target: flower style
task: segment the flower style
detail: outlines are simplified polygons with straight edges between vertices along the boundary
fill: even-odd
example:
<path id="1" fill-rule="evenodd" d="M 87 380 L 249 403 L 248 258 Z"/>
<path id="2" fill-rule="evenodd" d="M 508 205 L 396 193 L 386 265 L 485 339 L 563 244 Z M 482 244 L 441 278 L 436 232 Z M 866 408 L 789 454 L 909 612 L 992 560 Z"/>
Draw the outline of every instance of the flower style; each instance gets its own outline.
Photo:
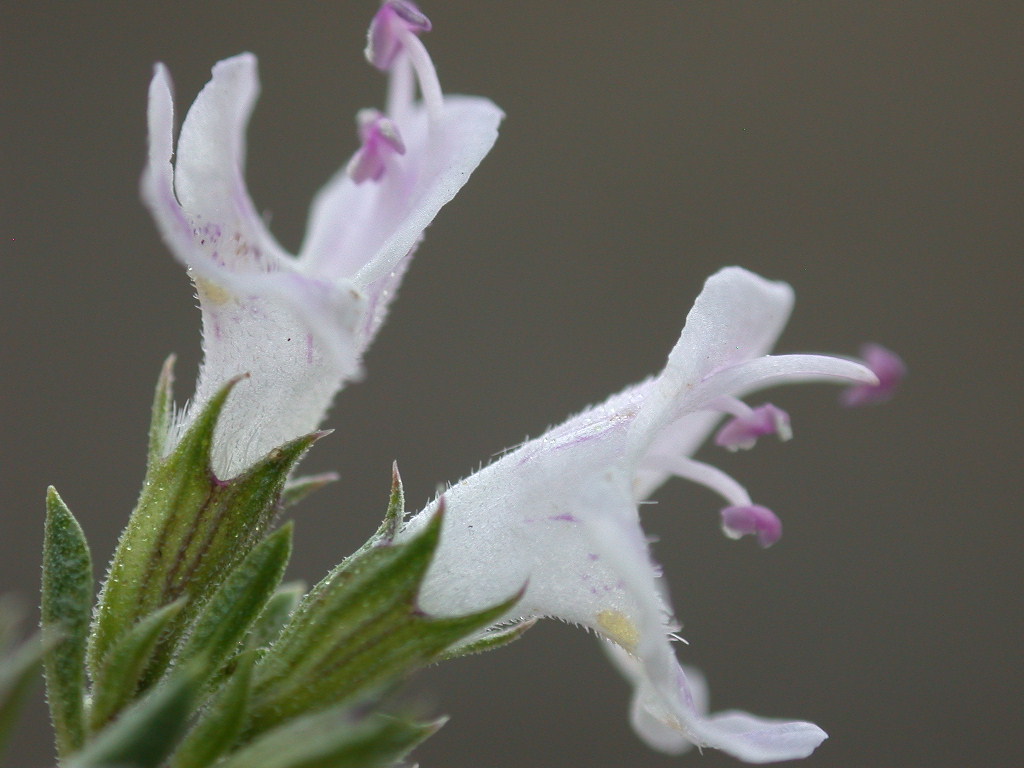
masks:
<path id="1" fill-rule="evenodd" d="M 316 195 L 304 244 L 296 257 L 285 252 L 266 228 L 248 194 L 244 180 L 245 128 L 259 89 L 254 55 L 244 54 L 219 62 L 182 123 L 174 165 L 172 88 L 167 68 L 158 64 L 149 91 L 149 157 L 140 188 L 166 243 L 194 279 L 203 315 L 204 360 L 192 405 L 178 421 L 179 433 L 229 378 L 247 373 L 249 378 L 237 387 L 220 418 L 213 454 L 214 470 L 222 477 L 234 475 L 276 446 L 316 428 L 342 384 L 358 375 L 360 359 L 375 335 L 423 233 L 440 208 L 454 197 L 495 141 L 502 112 L 485 98 L 443 95 L 432 62 L 416 33 L 430 29 L 429 21 L 409 2 L 385 1 L 370 26 L 367 58 L 390 75 L 386 114 L 364 109 L 357 118 L 362 145 L 351 161 Z M 423 101 L 414 101 L 417 80 Z"/>
<path id="2" fill-rule="evenodd" d="M 614 658 L 636 685 L 633 718 L 635 729 L 655 748 L 679 753 L 692 744 L 720 748 L 748 762 L 766 762 L 807 756 L 827 735 L 812 723 L 767 720 L 735 711 L 706 716 L 699 687 L 688 681 L 670 648 L 669 636 L 676 628 L 639 520 L 638 505 L 671 475 L 696 481 L 720 493 L 730 505 L 722 513 L 723 529 L 732 537 L 755 533 L 765 547 L 781 536 L 781 522 L 768 508 L 753 504 L 744 487 L 718 469 L 689 458 L 725 412 L 736 417 L 718 436 L 725 446 L 744 445 L 771 430 L 788 437 L 789 417 L 771 406 L 752 410 L 737 398 L 776 384 L 821 380 L 876 384 L 875 374 L 855 361 L 816 355 L 768 356 L 790 313 L 793 298 L 791 288 L 733 266 L 708 279 L 661 374 L 629 388 L 507 454 L 444 493 L 445 521 L 440 546 L 420 594 L 421 607 L 430 614 L 458 615 L 498 603 L 525 586 L 523 597 L 507 619 L 553 617 L 588 627 L 618 646 Z M 403 537 L 418 531 L 438 509 L 439 499 L 406 523 Z"/>

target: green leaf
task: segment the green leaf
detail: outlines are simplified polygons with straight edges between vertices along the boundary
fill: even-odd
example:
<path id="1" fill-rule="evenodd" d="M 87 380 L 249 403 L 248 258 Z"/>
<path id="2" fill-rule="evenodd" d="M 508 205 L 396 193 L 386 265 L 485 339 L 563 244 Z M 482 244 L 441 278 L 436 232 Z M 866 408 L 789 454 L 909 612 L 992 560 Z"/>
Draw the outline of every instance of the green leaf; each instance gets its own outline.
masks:
<path id="1" fill-rule="evenodd" d="M 18 628 L 24 618 L 24 610 L 20 602 L 10 595 L 0 595 L 0 653 L 7 653 L 16 642 Z"/>
<path id="2" fill-rule="evenodd" d="M 158 464 L 166 452 L 168 438 L 173 419 L 173 370 L 176 358 L 172 353 L 166 360 L 161 371 L 153 402 L 149 439 L 147 468 L 152 469 Z"/>
<path id="3" fill-rule="evenodd" d="M 426 724 L 411 723 L 395 718 L 377 715 L 356 722 L 349 707 L 339 707 L 299 718 L 260 737 L 219 764 L 217 768 L 373 768 L 392 765 L 403 757 L 414 747 L 437 731 L 444 721 Z"/>
<path id="4" fill-rule="evenodd" d="M 81 527 L 54 488 L 47 490 L 44 540 L 41 609 L 41 624 L 43 636 L 50 647 L 44 658 L 47 697 L 55 733 L 58 754 L 63 757 L 81 748 L 85 737 L 85 659 L 93 595 L 93 582 L 90 552 Z"/>
<path id="5" fill-rule="evenodd" d="M 393 540 L 403 519 L 405 511 L 404 489 L 398 468 L 397 461 L 392 464 L 392 484 L 389 502 L 382 525 L 376 535 L 384 543 L 390 544 Z"/>
<path id="6" fill-rule="evenodd" d="M 206 605 L 196 622 L 186 642 L 177 655 L 176 664 L 182 664 L 201 656 L 212 674 L 236 651 L 252 624 L 256 621 L 281 581 L 291 553 L 293 525 L 289 522 L 257 546 L 230 574 Z"/>
<path id="7" fill-rule="evenodd" d="M 99 731 L 127 705 L 141 689 L 141 678 L 149 662 L 158 640 L 168 625 L 181 611 L 184 606 L 184 600 L 179 600 L 144 618 L 121 639 L 108 655 L 95 680 L 89 716 L 90 729 L 94 732 Z"/>
<path id="8" fill-rule="evenodd" d="M 215 477 L 210 460 L 216 421 L 237 378 L 233 379 L 213 397 L 170 453 L 154 461 L 148 470 L 139 502 L 120 540 L 94 618 L 88 658 L 94 677 L 117 642 L 140 618 L 180 598 L 188 597 L 186 605 L 161 638 L 152 665 L 145 675 L 146 685 L 159 678 L 168 666 L 180 638 L 227 575 L 264 536 L 271 521 L 278 511 L 285 481 L 297 462 L 322 433 L 300 437 L 274 450 L 242 474 L 227 481 Z M 162 410 L 156 407 L 156 422 L 160 422 Z"/>
<path id="9" fill-rule="evenodd" d="M 538 619 L 534 618 L 488 629 L 471 636 L 464 641 L 450 648 L 440 657 L 439 661 L 444 661 L 494 650 L 508 645 L 517 640 L 536 624 Z"/>
<path id="10" fill-rule="evenodd" d="M 233 673 L 218 695 L 203 713 L 201 718 L 186 736 L 170 760 L 170 768 L 207 768 L 232 747 L 241 732 L 244 722 L 256 652 L 250 651 L 241 655 Z"/>
<path id="11" fill-rule="evenodd" d="M 328 472 L 315 475 L 305 476 L 289 480 L 284 487 L 281 500 L 281 506 L 286 509 L 298 503 L 312 493 L 339 479 L 339 475 L 334 472 Z"/>
<path id="12" fill-rule="evenodd" d="M 309 710 L 349 701 L 398 682 L 417 669 L 437 660 L 448 648 L 507 613 L 521 595 L 514 595 L 505 603 L 468 616 L 440 619 L 423 616 L 416 604 L 416 596 L 438 542 L 443 517 L 440 511 L 419 535 L 401 544 L 384 544 L 365 550 L 342 563 L 311 591 L 274 644 L 257 664 L 249 734 L 261 733 Z"/>
<path id="13" fill-rule="evenodd" d="M 277 638 L 285 624 L 297 607 L 305 594 L 307 587 L 304 582 L 297 581 L 282 585 L 269 600 L 262 613 L 253 626 L 247 639 L 247 647 L 252 648 L 259 648 L 267 646 Z"/>
<path id="14" fill-rule="evenodd" d="M 134 704 L 66 764 L 66 768 L 158 768 L 178 743 L 187 726 L 197 700 L 202 677 L 198 670 L 186 668 L 178 671 Z"/>
<path id="15" fill-rule="evenodd" d="M 121 537 L 100 596 L 91 634 L 88 659 L 94 679 L 112 648 L 138 619 L 175 600 L 181 594 L 169 595 L 171 573 L 185 563 L 183 550 L 196 535 L 199 522 L 208 506 L 216 481 L 210 469 L 210 455 L 216 421 L 232 388 L 239 380 L 233 379 L 214 396 L 170 455 L 158 461 L 151 450 L 152 463 L 148 468 L 140 499 Z M 159 408 L 154 408 L 156 424 L 151 426 L 151 434 L 160 435 L 159 423 L 165 418 Z M 163 377 L 156 398 L 169 383 Z"/>
<path id="16" fill-rule="evenodd" d="M 6 641 L 0 649 L 4 656 L 0 660 L 0 749 L 2 749 L 24 702 L 34 683 L 43 654 L 52 643 L 41 642 L 37 636 L 23 643 L 15 650 L 8 650 Z M 0 613 L 10 608 L 6 605 L 0 605 Z"/>

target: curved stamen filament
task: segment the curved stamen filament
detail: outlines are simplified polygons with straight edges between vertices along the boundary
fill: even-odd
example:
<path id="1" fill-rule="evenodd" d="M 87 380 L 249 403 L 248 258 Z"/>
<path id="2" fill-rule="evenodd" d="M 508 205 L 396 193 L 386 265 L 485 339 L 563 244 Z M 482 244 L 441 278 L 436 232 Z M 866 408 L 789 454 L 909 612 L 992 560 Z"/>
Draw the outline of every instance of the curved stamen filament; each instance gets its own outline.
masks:
<path id="1" fill-rule="evenodd" d="M 739 418 L 750 418 L 753 414 L 753 409 L 741 400 L 733 396 L 723 395 L 710 402 L 707 406 L 709 410 L 715 410 Z"/>
<path id="2" fill-rule="evenodd" d="M 686 479 L 704 486 L 717 493 L 734 506 L 748 506 L 752 504 L 751 498 L 746 490 L 740 483 L 724 472 L 713 466 L 684 457 L 660 456 L 652 457 L 651 461 L 658 464 L 663 469 L 681 478 Z"/>
<path id="3" fill-rule="evenodd" d="M 414 33 L 407 28 L 402 28 L 399 32 L 399 36 L 417 77 L 418 82 L 429 117 L 432 122 L 440 120 L 442 111 L 443 99 L 442 91 L 434 65 L 424 45 Z"/>
<path id="4" fill-rule="evenodd" d="M 386 114 L 396 121 L 400 121 L 413 102 L 415 87 L 412 64 L 408 56 L 400 54 L 396 59 L 390 70 L 386 103 Z"/>

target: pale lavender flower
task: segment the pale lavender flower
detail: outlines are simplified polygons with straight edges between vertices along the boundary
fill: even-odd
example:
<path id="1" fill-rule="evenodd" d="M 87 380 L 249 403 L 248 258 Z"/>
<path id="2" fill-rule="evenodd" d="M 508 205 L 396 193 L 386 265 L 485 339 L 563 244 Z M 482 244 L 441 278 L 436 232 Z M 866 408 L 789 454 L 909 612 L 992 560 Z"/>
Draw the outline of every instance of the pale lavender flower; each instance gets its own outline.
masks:
<path id="1" fill-rule="evenodd" d="M 149 90 L 149 157 L 141 192 L 173 254 L 187 266 L 196 286 L 203 315 L 204 360 L 192 405 L 178 422 L 179 431 L 227 380 L 239 374 L 250 374 L 234 391 L 220 420 L 213 453 L 215 470 L 223 477 L 237 473 L 274 447 L 318 427 L 342 383 L 358 375 L 361 358 L 377 331 L 424 230 L 442 206 L 454 197 L 495 141 L 502 112 L 485 98 L 443 95 L 428 53 L 414 34 L 430 27 L 417 21 L 408 3 L 386 2 L 370 27 L 371 49 L 386 47 L 386 62 L 369 50 L 371 62 L 391 73 L 386 112 L 361 111 L 358 127 L 363 147 L 315 198 L 305 240 L 297 257 L 285 252 L 266 228 L 250 198 L 244 182 L 245 128 L 259 89 L 254 55 L 244 54 L 217 63 L 209 83 L 194 101 L 181 127 L 174 165 L 173 107 L 170 77 L 164 65 L 158 65 Z M 414 101 L 417 82 L 423 101 Z"/>
<path id="2" fill-rule="evenodd" d="M 742 713 L 707 715 L 669 647 L 669 637 L 676 627 L 639 519 L 638 505 L 671 475 L 705 484 L 727 500 L 722 524 L 729 535 L 757 534 L 765 546 L 781 535 L 781 525 L 771 510 L 754 504 L 743 486 L 716 468 L 689 458 L 710 433 L 723 411 L 736 412 L 736 398 L 776 384 L 821 380 L 842 383 L 877 383 L 873 373 L 857 362 L 819 355 L 768 356 L 791 311 L 792 289 L 734 267 L 711 276 L 691 311 L 663 372 L 618 394 L 518 448 L 444 492 L 445 518 L 440 546 L 420 594 L 420 604 L 429 614 L 460 615 L 496 604 L 526 586 L 522 598 L 507 619 L 553 617 L 588 627 L 624 649 L 618 661 L 636 685 L 633 721 L 639 733 L 655 748 L 677 753 L 691 744 L 720 748 L 746 761 L 763 762 L 807 756 L 826 736 L 812 723 L 766 720 Z M 439 507 L 437 500 L 407 523 L 403 537 L 418 531 Z"/>

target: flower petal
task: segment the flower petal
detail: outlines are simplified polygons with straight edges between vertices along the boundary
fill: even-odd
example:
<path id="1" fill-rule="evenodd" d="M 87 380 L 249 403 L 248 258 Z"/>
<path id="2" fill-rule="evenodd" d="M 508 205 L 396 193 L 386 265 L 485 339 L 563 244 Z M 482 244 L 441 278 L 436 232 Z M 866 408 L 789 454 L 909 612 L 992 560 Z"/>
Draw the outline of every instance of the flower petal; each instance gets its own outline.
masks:
<path id="1" fill-rule="evenodd" d="M 234 271 L 247 270 L 264 271 L 278 267 L 291 259 L 265 227 L 250 198 L 244 180 L 245 132 L 259 89 L 256 57 L 246 53 L 219 62 L 213 67 L 211 79 L 198 95 L 185 117 L 178 142 L 175 172 L 175 191 L 184 211 L 189 215 L 195 228 L 205 230 L 205 249 L 212 260 L 231 266 Z"/>
<path id="2" fill-rule="evenodd" d="M 689 456 L 707 440 L 722 414 L 705 408 L 721 396 L 739 397 L 777 385 L 820 381 L 838 383 L 877 382 L 875 375 L 863 365 L 846 359 L 822 355 L 767 356 L 792 311 L 793 297 L 791 288 L 785 283 L 768 281 L 742 268 L 727 267 L 709 278 L 691 310 L 663 374 L 650 383 L 643 410 L 634 423 L 635 439 L 640 456 L 634 483 L 638 499 L 652 494 L 670 475 L 660 463 L 645 460 L 652 456 Z"/>
<path id="3" fill-rule="evenodd" d="M 739 396 L 777 384 L 833 379 L 845 381 L 876 381 L 875 376 L 863 365 L 839 358 L 817 355 L 793 355 L 774 357 L 766 355 L 780 334 L 790 314 L 793 301 L 792 289 L 785 283 L 768 281 L 737 266 L 721 270 L 710 278 L 696 301 L 657 385 L 657 393 L 646 407 L 654 412 L 638 421 L 637 429 L 643 429 L 651 419 L 665 421 L 665 415 L 658 409 L 668 407 L 676 418 L 700 408 L 721 395 Z"/>
<path id="4" fill-rule="evenodd" d="M 625 477 L 573 475 L 573 465 L 526 464 L 512 477 L 500 461 L 445 492 L 445 522 L 441 540 L 418 599 L 422 610 L 435 615 L 460 615 L 496 604 L 525 586 L 524 594 L 507 618 L 555 617 L 586 626 L 634 649 L 653 632 L 660 639 L 667 611 L 656 582 L 657 572 L 653 566 Z M 436 507 L 436 502 L 410 521 L 400 535 L 407 538 L 424 525 Z M 553 483 L 568 485 L 565 493 Z"/>
<path id="5" fill-rule="evenodd" d="M 349 277 L 370 296 L 375 319 L 368 331 L 371 337 L 379 324 L 394 289 L 394 272 L 398 271 L 440 209 L 454 197 L 495 142 L 503 112 L 490 101 L 477 97 L 446 96 L 440 121 L 432 122 L 421 106 L 399 125 L 406 152 L 389 158 L 390 167 L 378 180 L 357 184 L 343 169 L 317 194 L 299 259 L 305 270 L 329 279 Z"/>
<path id="6" fill-rule="evenodd" d="M 689 313 L 679 339 L 670 354 L 665 369 L 655 382 L 634 427 L 638 450 L 646 450 L 647 444 L 666 426 L 687 413 L 703 408 L 707 401 L 694 396 L 693 389 L 717 371 L 766 354 L 779 336 L 792 310 L 793 291 L 786 283 L 771 282 L 738 267 L 727 267 L 709 278 Z"/>
<path id="7" fill-rule="evenodd" d="M 143 190 L 162 188 L 170 193 L 173 199 L 173 125 L 174 117 L 173 88 L 168 70 L 161 62 L 154 66 L 154 74 L 149 86 L 147 111 L 148 139 L 147 163 L 143 178 Z"/>
<path id="8" fill-rule="evenodd" d="M 652 707 L 648 696 L 642 696 L 635 687 L 630 707 L 630 723 L 637 734 L 651 748 L 667 754 L 677 755 L 690 751 L 696 744 L 681 730 L 666 723 L 655 714 L 660 708 Z M 692 697 L 696 703 L 697 711 L 707 711 L 707 689 L 703 677 L 688 667 L 686 671 Z M 612 643 L 600 644 L 609 651 L 609 655 L 614 658 L 621 654 L 625 658 L 631 658 L 623 649 Z"/>
<path id="9" fill-rule="evenodd" d="M 353 289 L 313 281 L 286 271 L 260 275 L 231 275 L 221 286 L 200 280 L 196 284 L 203 308 L 204 358 L 194 399 L 183 419 L 182 426 L 212 397 L 227 378 L 246 373 L 250 376 L 235 387 L 218 420 L 213 456 L 215 472 L 221 477 L 233 476 L 282 443 L 316 429 L 344 380 L 351 380 L 358 372 L 356 330 L 362 318 L 364 298 Z"/>
<path id="10" fill-rule="evenodd" d="M 691 726 L 692 731 L 705 745 L 720 749 L 748 763 L 769 763 L 803 758 L 808 756 L 827 738 L 827 734 L 814 723 L 757 717 L 741 711 L 729 710 L 694 722 Z"/>
<path id="11" fill-rule="evenodd" d="M 149 118 L 149 159 L 141 181 L 141 193 L 172 253 L 190 269 L 203 308 L 204 359 L 194 399 L 177 424 L 179 432 L 228 379 L 245 372 L 251 377 L 237 386 L 220 417 L 213 455 L 215 473 L 222 477 L 232 476 L 276 446 L 316 428 L 342 381 L 358 373 L 357 331 L 365 311 L 365 299 L 347 280 L 331 284 L 298 275 L 288 259 L 265 264 L 270 271 L 240 269 L 212 257 L 203 232 L 177 202 L 172 184 L 171 156 L 173 103 L 167 70 L 158 65 L 150 87 Z"/>
<path id="12" fill-rule="evenodd" d="M 827 734 L 811 722 L 763 718 L 734 710 L 708 715 L 706 684 L 701 675 L 692 670 L 685 670 L 672 659 L 665 682 L 652 680 L 648 667 L 634 656 L 616 646 L 605 643 L 605 648 L 613 662 L 635 686 L 630 718 L 638 733 L 652 747 L 671 754 L 677 754 L 687 750 L 690 744 L 719 749 L 741 760 L 751 763 L 767 763 L 806 757 L 827 738 Z"/>
<path id="13" fill-rule="evenodd" d="M 775 344 L 791 314 L 794 298 L 792 288 L 786 283 L 769 281 L 739 267 L 727 267 L 709 278 L 689 314 L 678 343 L 670 354 L 666 368 L 667 377 L 677 382 L 693 385 L 718 370 L 765 355 Z"/>

